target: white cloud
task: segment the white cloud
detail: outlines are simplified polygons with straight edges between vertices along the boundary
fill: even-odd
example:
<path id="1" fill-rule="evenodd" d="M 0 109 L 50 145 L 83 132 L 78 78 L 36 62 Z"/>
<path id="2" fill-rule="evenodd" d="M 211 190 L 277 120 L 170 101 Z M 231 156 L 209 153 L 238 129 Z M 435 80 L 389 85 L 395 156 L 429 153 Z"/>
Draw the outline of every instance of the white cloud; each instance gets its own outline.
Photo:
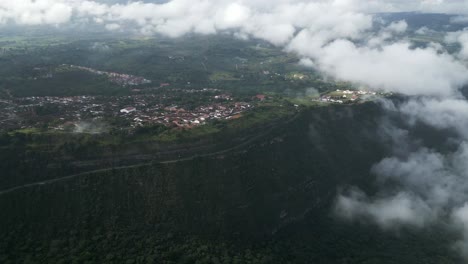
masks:
<path id="1" fill-rule="evenodd" d="M 216 23 L 219 29 L 234 28 L 240 27 L 247 22 L 251 14 L 250 8 L 244 5 L 237 3 L 233 3 L 222 9 L 218 13 L 216 19 Z"/>
<path id="2" fill-rule="evenodd" d="M 395 43 L 376 48 L 362 46 L 360 47 L 348 40 L 336 40 L 321 48 L 317 54 L 303 49 L 314 45 L 295 46 L 296 50 L 305 56 L 310 56 L 314 58 L 320 69 L 340 79 L 364 84 L 374 88 L 411 95 L 453 96 L 457 94 L 460 87 L 468 81 L 467 68 L 449 55 L 445 54 L 440 54 L 433 48 L 419 49 L 411 49 L 409 43 Z M 315 43 L 314 36 L 310 39 L 301 40 L 301 43 Z"/>
<path id="3" fill-rule="evenodd" d="M 158 4 L 141 1 L 130 1 L 126 4 L 102 4 L 96 0 L 2 0 L 0 4 L 0 21 L 4 22 L 9 20 L 16 23 L 29 25 L 36 24 L 57 24 L 66 23 L 72 18 L 72 14 L 93 16 L 92 20 L 98 16 L 102 19 L 107 19 L 119 21 L 127 20 L 138 21 L 141 25 L 149 21 L 154 25 L 167 19 L 184 20 L 184 22 L 169 22 L 176 24 L 191 24 L 189 28 L 195 28 L 195 23 L 199 21 L 217 20 L 211 24 L 217 24 L 220 29 L 242 26 L 252 15 L 276 13 L 274 15 L 288 14 L 292 9 L 295 14 L 303 14 L 294 20 L 304 19 L 302 20 L 313 19 L 317 12 L 297 12 L 298 7 L 305 11 L 319 7 L 321 17 L 331 12 L 329 18 L 334 19 L 334 9 L 346 16 L 346 12 L 355 13 L 366 13 L 404 11 L 415 11 L 445 13 L 468 14 L 468 4 L 466 0 L 436 1 L 402 1 L 398 0 L 386 1 L 332 0 L 328 1 L 322 0 L 307 1 L 303 0 L 253 0 L 249 1 L 243 0 L 196 0 L 192 1 L 182 0 L 173 0 Z M 197 12 L 197 8 L 204 12 Z M 464 18 L 461 16 L 457 21 Z M 284 12 L 279 12 L 280 8 Z M 199 9 L 198 6 L 204 7 Z"/>
<path id="4" fill-rule="evenodd" d="M 458 133 L 460 137 L 468 140 L 468 102 L 464 99 L 452 99 L 446 98 L 442 99 L 428 98 L 417 100 L 412 100 L 400 107 L 401 112 L 409 117 L 408 121 L 421 121 L 433 127 L 441 129 L 450 129 Z"/>
<path id="5" fill-rule="evenodd" d="M 365 220 L 374 222 L 384 229 L 392 229 L 404 226 L 410 226 L 420 228 L 428 227 L 432 224 L 438 222 L 448 223 L 460 230 L 460 239 L 455 245 L 461 254 L 468 259 L 468 162 L 468 101 L 464 99 L 445 97 L 440 98 L 426 97 L 409 98 L 407 102 L 396 105 L 388 101 L 381 105 L 400 117 L 406 122 L 410 131 L 416 125 L 421 122 L 433 128 L 453 132 L 451 139 L 447 139 L 449 144 L 437 144 L 441 149 L 435 149 L 424 145 L 423 141 L 410 134 L 408 130 L 401 129 L 391 122 L 382 122 L 380 135 L 384 138 L 383 142 L 390 143 L 394 150 L 394 155 L 385 158 L 373 166 L 371 171 L 376 176 L 377 194 L 371 197 L 356 189 L 350 192 L 343 192 L 338 194 L 335 210 L 337 214 L 347 219 L 361 221 Z"/>
<path id="6" fill-rule="evenodd" d="M 121 26 L 119 24 L 111 23 L 113 24 L 108 24 L 104 27 L 107 27 L 105 28 L 111 31 L 114 31 L 120 29 Z"/>
<path id="7" fill-rule="evenodd" d="M 445 39 L 446 42 L 451 43 L 458 43 L 461 47 L 461 49 L 458 54 L 459 58 L 463 59 L 464 60 L 468 60 L 468 30 L 462 30 L 464 31 L 452 32 L 448 33 Z"/>
<path id="8" fill-rule="evenodd" d="M 300 60 L 299 64 L 302 65 L 306 67 L 311 67 L 309 68 L 315 67 L 315 66 L 314 62 L 310 59 L 306 58 L 304 58 Z"/>
<path id="9" fill-rule="evenodd" d="M 71 18 L 73 9 L 69 3 L 64 1 L 44 0 L 16 0 L 14 1 L 8 0 L 0 2 L 0 22 L 6 23 L 4 22 L 11 21 L 20 24 L 30 25 L 51 24 L 60 24 L 68 22 Z"/>
<path id="10" fill-rule="evenodd" d="M 425 35 L 429 33 L 430 31 L 431 30 L 427 27 L 426 26 L 422 27 L 415 31 L 415 33 L 421 35 Z"/>
<path id="11" fill-rule="evenodd" d="M 80 14 L 84 14 L 98 17 L 104 15 L 108 12 L 108 6 L 92 1 L 84 1 L 77 5 L 76 7 L 76 11 Z"/>
<path id="12" fill-rule="evenodd" d="M 375 221 L 378 225 L 385 229 L 395 229 L 402 225 L 408 225 L 418 227 L 423 227 L 428 223 L 433 221 L 430 208 L 421 200 L 417 196 L 413 196 L 407 193 L 402 192 L 392 196 L 379 199 L 372 200 L 359 190 L 352 190 L 347 195 L 339 195 L 336 202 L 335 211 L 338 215 L 349 220 L 359 220 L 357 221 L 370 220 Z"/>
<path id="13" fill-rule="evenodd" d="M 408 25 L 406 21 L 402 20 L 400 21 L 394 22 L 389 25 L 386 29 L 393 32 L 398 33 L 403 33 L 407 31 Z"/>

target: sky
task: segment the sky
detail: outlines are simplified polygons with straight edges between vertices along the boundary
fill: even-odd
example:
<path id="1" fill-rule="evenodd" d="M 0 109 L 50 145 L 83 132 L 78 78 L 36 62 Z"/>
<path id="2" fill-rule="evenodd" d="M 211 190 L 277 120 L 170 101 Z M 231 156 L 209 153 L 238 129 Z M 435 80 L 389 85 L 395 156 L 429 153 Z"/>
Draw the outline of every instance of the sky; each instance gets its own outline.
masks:
<path id="1" fill-rule="evenodd" d="M 403 226 L 421 229 L 428 228 L 435 223 L 446 223 L 462 235 L 453 245 L 468 259 L 468 156 L 468 102 L 459 90 L 468 84 L 468 29 L 446 33 L 443 44 L 459 44 L 461 49 L 451 54 L 439 43 L 432 43 L 422 48 L 415 48 L 407 38 L 408 24 L 405 20 L 393 22 L 381 21 L 373 14 L 381 12 L 405 12 L 410 11 L 453 14 L 457 15 L 453 22 L 468 21 L 468 0 L 311 0 L 183 0 L 135 2 L 109 0 L 104 1 L 54 0 L 0 0 L 0 24 L 29 26 L 46 25 L 52 27 L 60 27 L 72 23 L 100 25 L 110 31 L 129 30 L 137 34 L 179 37 L 189 33 L 201 35 L 227 33 L 242 39 L 252 38 L 261 39 L 299 56 L 303 65 L 311 67 L 337 79 L 351 82 L 368 88 L 400 93 L 409 96 L 406 102 L 398 104 L 384 100 L 380 103 L 390 114 L 401 116 L 407 123 L 405 129 L 385 119 L 380 122 L 379 132 L 383 141 L 391 143 L 392 153 L 368 170 L 375 175 L 379 192 L 374 195 L 365 194 L 357 185 L 337 193 L 335 208 L 336 215 L 349 220 L 370 222 L 387 231 L 396 230 Z M 439 130 L 446 129 L 455 133 L 446 143 L 456 147 L 452 152 L 444 152 L 425 145 L 411 135 L 410 129 L 420 122 Z M 388 189 L 386 183 L 399 182 L 398 188 Z M 421 27 L 418 34 L 425 34 L 430 30 Z M 382 26 L 376 31 L 372 26 L 379 22 Z"/>

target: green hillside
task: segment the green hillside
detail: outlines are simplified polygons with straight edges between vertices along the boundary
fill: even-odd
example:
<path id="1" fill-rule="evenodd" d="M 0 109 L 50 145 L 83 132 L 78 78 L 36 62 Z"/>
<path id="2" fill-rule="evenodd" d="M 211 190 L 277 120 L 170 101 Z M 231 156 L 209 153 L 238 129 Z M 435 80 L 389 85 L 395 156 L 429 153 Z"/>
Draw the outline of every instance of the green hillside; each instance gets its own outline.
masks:
<path id="1" fill-rule="evenodd" d="M 290 122 L 281 123 L 247 144 L 223 152 L 186 159 L 163 161 L 155 159 L 152 163 L 139 166 L 116 167 L 58 181 L 47 182 L 0 194 L 0 207 L 4 213 L 0 220 L 0 260 L 4 263 L 142 263 L 458 263 L 454 253 L 444 246 L 453 235 L 441 232 L 435 225 L 428 233 L 408 230 L 403 233 L 383 232 L 373 226 L 348 223 L 335 219 L 331 210 L 338 187 L 356 183 L 371 192 L 375 188 L 368 168 L 387 154 L 376 133 L 377 122 L 384 114 L 378 105 L 369 103 L 354 106 L 333 106 L 308 110 Z M 36 175 L 49 173 L 43 170 Z"/>

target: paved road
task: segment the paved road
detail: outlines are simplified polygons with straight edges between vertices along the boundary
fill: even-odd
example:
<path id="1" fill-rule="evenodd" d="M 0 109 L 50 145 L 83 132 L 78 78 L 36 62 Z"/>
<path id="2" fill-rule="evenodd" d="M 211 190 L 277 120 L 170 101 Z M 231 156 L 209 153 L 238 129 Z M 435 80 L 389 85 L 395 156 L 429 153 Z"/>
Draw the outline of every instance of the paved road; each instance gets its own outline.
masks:
<path id="1" fill-rule="evenodd" d="M 38 186 L 46 185 L 55 183 L 68 180 L 82 176 L 103 172 L 114 170 L 126 169 L 140 167 L 149 165 L 152 163 L 147 163 L 143 164 L 140 164 L 128 166 L 117 167 L 100 169 L 71 175 L 49 180 L 33 183 L 23 185 L 4 190 L 0 191 L 0 195 L 4 195 L 5 194 L 14 192 L 19 190 L 28 188 Z"/>

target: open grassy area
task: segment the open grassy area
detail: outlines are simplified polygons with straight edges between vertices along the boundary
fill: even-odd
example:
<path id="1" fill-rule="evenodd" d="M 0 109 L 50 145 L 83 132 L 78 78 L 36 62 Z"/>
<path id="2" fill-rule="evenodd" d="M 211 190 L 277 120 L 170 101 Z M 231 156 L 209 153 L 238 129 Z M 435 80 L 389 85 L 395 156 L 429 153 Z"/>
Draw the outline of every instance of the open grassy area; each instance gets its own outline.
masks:
<path id="1" fill-rule="evenodd" d="M 213 81 L 235 81 L 240 80 L 239 78 L 235 77 L 233 73 L 227 72 L 214 72 L 214 73 L 210 75 L 210 80 Z"/>

